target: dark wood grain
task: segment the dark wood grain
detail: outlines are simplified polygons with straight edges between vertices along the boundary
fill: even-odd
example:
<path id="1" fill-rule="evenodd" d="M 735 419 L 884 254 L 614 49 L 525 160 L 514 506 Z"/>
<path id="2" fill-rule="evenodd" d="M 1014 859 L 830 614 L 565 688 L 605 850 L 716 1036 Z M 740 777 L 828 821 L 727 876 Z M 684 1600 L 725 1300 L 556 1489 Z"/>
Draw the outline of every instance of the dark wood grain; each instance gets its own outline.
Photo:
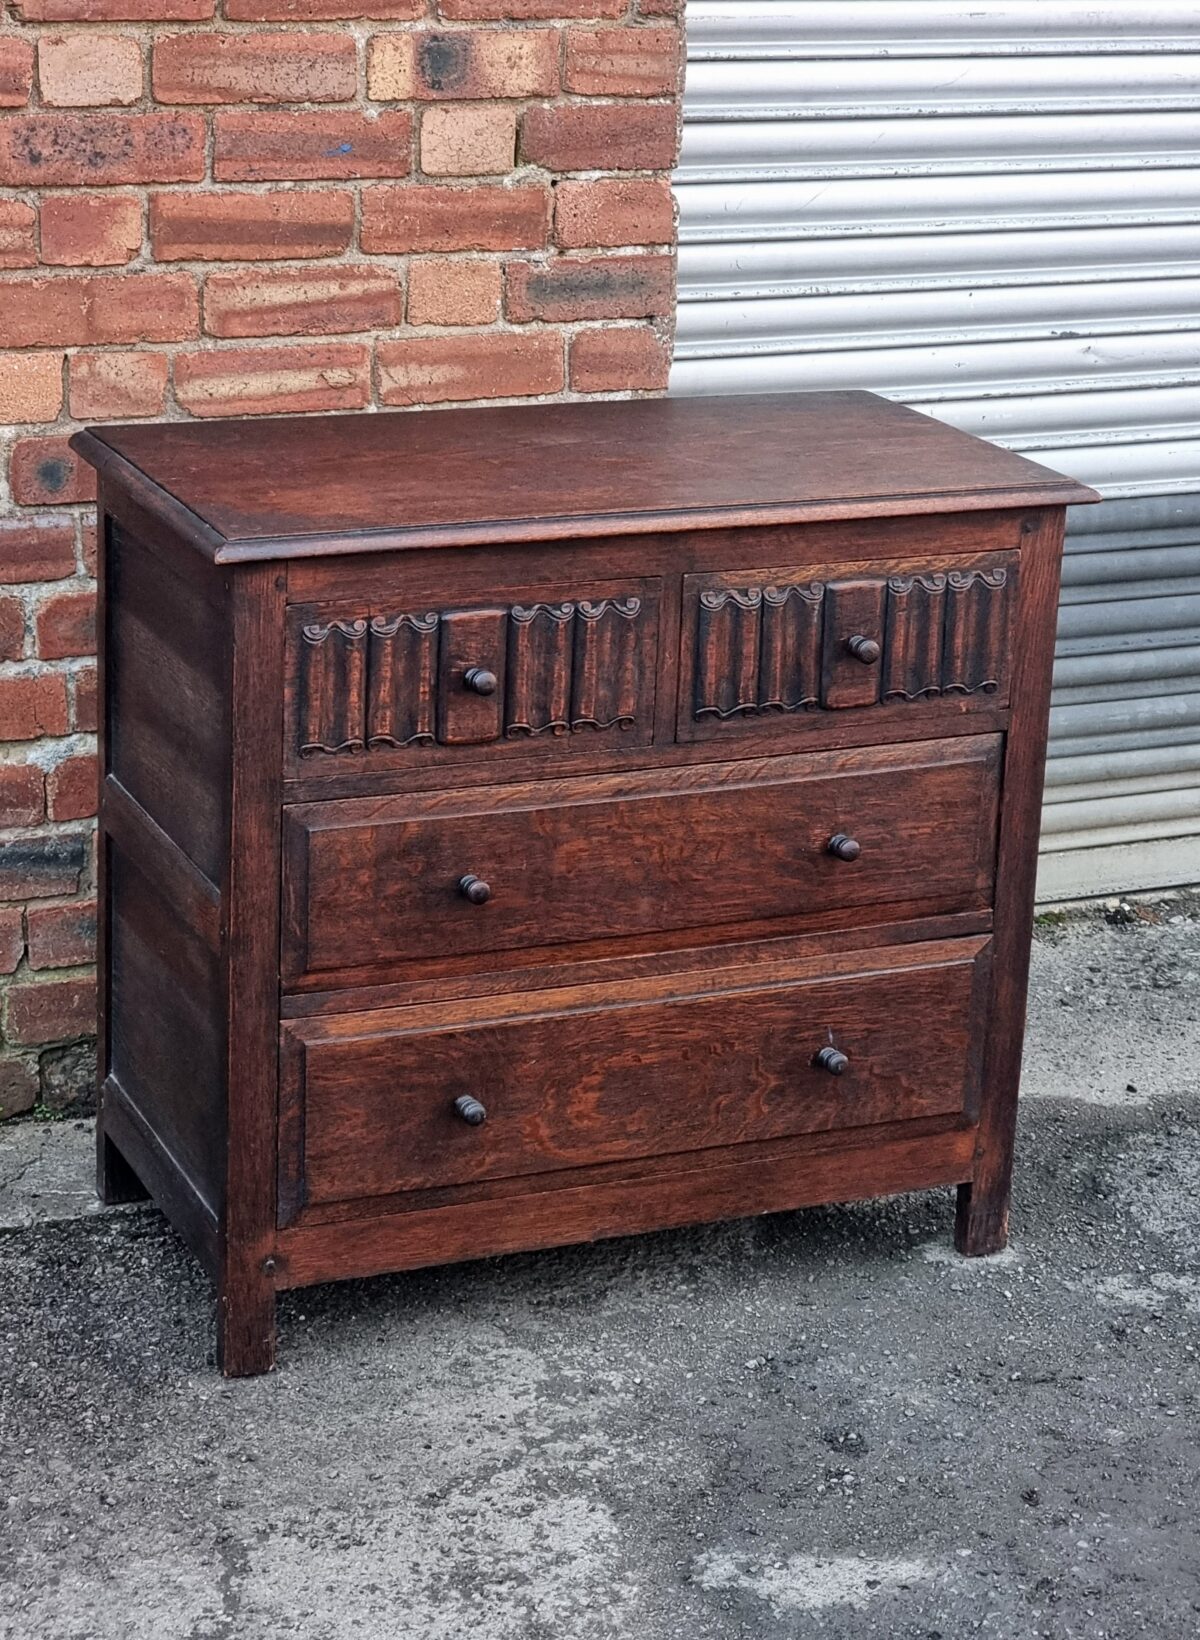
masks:
<path id="1" fill-rule="evenodd" d="M 224 798 L 223 633 L 211 602 L 195 595 L 196 559 L 168 537 L 140 541 L 102 517 L 99 652 L 101 802 L 97 844 L 100 968 L 97 1155 L 99 1190 L 105 1200 L 128 1199 L 136 1193 L 131 1173 L 161 1198 L 158 1182 L 166 1172 L 179 1175 L 185 1204 L 195 1198 L 214 1221 L 222 1199 L 226 1115 L 220 1067 L 221 1009 L 217 947 L 220 896 L 208 873 L 220 868 Z M 120 1117 L 116 1089 L 139 1116 L 140 1127 Z M 150 1156 L 138 1136 L 143 1128 L 155 1137 Z"/>
<path id="2" fill-rule="evenodd" d="M 219 610 L 195 596 L 189 583 L 174 571 L 177 556 L 158 543 L 139 541 L 120 529 L 110 529 L 105 566 L 106 652 L 110 658 L 104 675 L 109 704 L 106 763 L 132 797 L 211 880 L 218 880 L 225 841 L 227 802 L 225 771 L 227 754 L 222 677 L 227 634 Z"/>
<path id="3" fill-rule="evenodd" d="M 450 1263 L 497 1254 L 619 1237 L 642 1232 L 959 1183 L 970 1172 L 975 1139 L 974 1128 L 951 1128 L 933 1135 L 915 1123 L 912 1135 L 881 1141 L 838 1134 L 837 1143 L 783 1141 L 772 1158 L 753 1149 L 746 1160 L 699 1166 L 681 1160 L 680 1168 L 660 1167 L 652 1177 L 514 1195 L 386 1217 L 363 1217 L 334 1224 L 300 1225 L 279 1231 L 277 1282 L 287 1288 L 336 1279 Z"/>
<path id="4" fill-rule="evenodd" d="M 284 1092 L 285 1167 L 299 1149 L 299 1172 L 284 1187 L 289 1199 L 316 1203 L 487 1178 L 505 1178 L 640 1156 L 675 1154 L 793 1134 L 961 1112 L 967 1107 L 973 961 L 980 942 L 959 941 L 861 955 L 862 967 L 835 978 L 814 974 L 811 960 L 750 975 L 718 970 L 699 988 L 657 978 L 539 996 L 535 994 L 386 1014 L 328 1017 L 289 1026 Z M 477 1129 L 459 1121 L 454 1102 L 466 1094 L 483 1101 L 488 1119 Z M 830 1043 L 848 1057 L 845 1073 L 834 1077 L 816 1061 Z"/>
<path id="5" fill-rule="evenodd" d="M 99 1187 L 111 1200 L 149 1191 L 196 1250 L 218 1288 L 218 1358 L 228 1374 L 261 1373 L 274 1363 L 275 1291 L 284 1286 L 906 1189 L 959 1185 L 958 1246 L 974 1255 L 1003 1245 L 1007 1220 L 1063 503 L 1091 498 L 1083 487 L 868 394 L 832 394 L 104 429 L 76 440 L 101 470 L 103 777 L 98 861 L 102 981 Z"/>
<path id="6" fill-rule="evenodd" d="M 1022 559 L 1022 592 L 1014 627 L 1016 639 L 1013 669 L 1013 722 L 1006 743 L 995 910 L 994 981 L 989 1030 L 982 1050 L 986 1095 L 981 1107 L 977 1154 L 972 1181 L 962 1186 L 958 1199 L 956 1244 L 969 1257 L 1001 1251 L 1008 1239 L 1013 1157 L 1037 869 L 1037 845 L 1048 731 L 1055 615 L 1058 598 L 1064 520 L 1061 512 L 1046 512 L 1036 521 L 1028 519 Z"/>
<path id="7" fill-rule="evenodd" d="M 224 880 L 223 1003 L 226 1090 L 229 1133 L 218 1298 L 218 1352 L 223 1372 L 234 1377 L 268 1371 L 276 1359 L 274 1249 L 278 1055 L 279 858 L 284 662 L 284 579 L 265 564 L 242 572 L 233 582 L 230 601 L 231 655 L 230 839 Z"/>
<path id="8" fill-rule="evenodd" d="M 929 915 L 980 907 L 991 902 L 1000 739 L 980 736 L 862 753 L 833 753 L 477 790 L 291 808 L 286 816 L 284 982 L 352 983 L 419 950 L 424 961 L 455 954 L 500 952 L 769 919 L 822 916 L 835 908 L 887 904 L 918 892 Z M 862 851 L 851 864 L 829 852 L 829 839 L 851 827 Z M 473 904 L 458 888 L 465 873 L 483 877 L 491 890 L 486 905 Z"/>
<path id="9" fill-rule="evenodd" d="M 1020 456 L 980 442 L 917 412 L 859 391 L 474 409 L 427 413 L 108 427 L 77 435 L 74 448 L 96 464 L 115 451 L 226 539 L 215 555 L 222 561 L 429 545 L 559 539 L 660 529 L 953 511 L 976 508 L 1059 504 L 1087 500 L 1092 493 Z"/>
<path id="10" fill-rule="evenodd" d="M 531 586 L 501 605 L 491 595 L 481 607 L 426 607 L 426 599 L 397 612 L 394 600 L 352 600 L 294 608 L 289 626 L 288 713 L 294 725 L 291 767 L 319 772 L 350 760 L 370 768 L 414 766 L 496 757 L 519 758 L 528 746 L 553 754 L 570 750 L 573 742 L 618 739 L 630 745 L 646 745 L 653 732 L 659 582 L 642 580 L 598 587 Z"/>
<path id="11" fill-rule="evenodd" d="M 949 562 L 935 558 L 862 567 L 862 574 L 822 576 L 819 565 L 684 576 L 685 651 L 681 659 L 692 699 L 681 698 L 678 732 L 685 739 L 749 730 L 798 713 L 809 732 L 828 712 L 921 702 L 924 708 L 944 697 L 970 698 L 971 708 L 1008 701 L 1011 607 L 1017 593 L 1019 554 L 1007 553 Z"/>

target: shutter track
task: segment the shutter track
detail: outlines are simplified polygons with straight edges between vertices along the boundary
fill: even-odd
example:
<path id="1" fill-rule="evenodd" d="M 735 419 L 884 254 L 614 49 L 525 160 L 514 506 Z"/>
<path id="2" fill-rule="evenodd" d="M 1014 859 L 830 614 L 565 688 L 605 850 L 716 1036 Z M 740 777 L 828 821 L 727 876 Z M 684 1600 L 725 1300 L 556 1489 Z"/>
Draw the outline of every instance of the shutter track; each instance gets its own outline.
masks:
<path id="1" fill-rule="evenodd" d="M 683 147 L 676 182 L 680 206 L 680 294 L 673 394 L 867 387 L 1068 471 L 1102 491 L 1106 503 L 1069 516 L 1052 709 L 1039 893 L 1044 900 L 1200 881 L 1200 288 L 1200 10 L 1192 0 L 853 0 L 689 0 Z"/>

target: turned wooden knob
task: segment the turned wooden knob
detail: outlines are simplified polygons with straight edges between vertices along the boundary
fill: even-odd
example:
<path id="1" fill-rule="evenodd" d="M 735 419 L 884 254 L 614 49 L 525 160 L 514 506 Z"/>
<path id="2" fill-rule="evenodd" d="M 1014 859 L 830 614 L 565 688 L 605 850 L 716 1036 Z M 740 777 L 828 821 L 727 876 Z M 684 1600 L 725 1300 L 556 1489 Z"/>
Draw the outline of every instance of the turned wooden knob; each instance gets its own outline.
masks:
<path id="1" fill-rule="evenodd" d="M 483 1124 L 486 1120 L 487 1114 L 485 1106 L 477 1099 L 471 1096 L 463 1095 L 454 1100 L 454 1110 L 459 1117 L 469 1125 L 476 1126 Z"/>
<path id="2" fill-rule="evenodd" d="M 879 661 L 881 654 L 881 648 L 879 642 L 862 635 L 855 635 L 846 639 L 846 648 L 851 655 L 865 665 L 873 665 Z"/>
<path id="3" fill-rule="evenodd" d="M 488 883 L 476 875 L 469 873 L 461 876 L 458 882 L 458 888 L 463 897 L 475 905 L 481 905 L 486 903 L 490 900 L 492 891 Z"/>
<path id="4" fill-rule="evenodd" d="M 492 671 L 479 667 L 472 666 L 464 672 L 463 681 L 464 687 L 470 691 L 483 696 L 490 696 L 496 692 L 498 681 L 496 675 Z"/>
<path id="5" fill-rule="evenodd" d="M 841 1076 L 848 1067 L 849 1061 L 847 1055 L 832 1046 L 826 1046 L 819 1051 L 815 1061 L 816 1065 L 833 1075 Z"/>
<path id="6" fill-rule="evenodd" d="M 835 857 L 844 861 L 852 862 L 858 859 L 861 853 L 861 846 L 857 840 L 847 834 L 840 832 L 831 836 L 827 844 L 827 852 Z"/>

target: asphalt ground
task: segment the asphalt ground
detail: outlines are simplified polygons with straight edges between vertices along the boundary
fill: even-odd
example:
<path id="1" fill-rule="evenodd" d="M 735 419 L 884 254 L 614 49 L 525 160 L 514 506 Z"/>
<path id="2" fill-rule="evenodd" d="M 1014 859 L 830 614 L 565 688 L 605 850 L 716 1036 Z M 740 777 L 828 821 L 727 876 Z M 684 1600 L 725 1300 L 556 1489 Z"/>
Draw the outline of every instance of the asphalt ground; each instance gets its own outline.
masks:
<path id="1" fill-rule="evenodd" d="M 968 1636 L 1189 1640 L 1200 1632 L 1200 907 L 1186 897 L 1149 911 L 1091 912 L 1038 926 L 1010 1250 L 988 1261 L 953 1254 L 951 1192 L 803 1212 L 311 1290 L 282 1300 L 280 1371 L 263 1379 L 224 1383 L 212 1367 L 211 1299 L 199 1270 L 153 1209 L 94 1210 L 87 1122 L 15 1122 L 0 1130 L 0 1637 L 11 1640 L 673 1640 L 959 1640 Z"/>

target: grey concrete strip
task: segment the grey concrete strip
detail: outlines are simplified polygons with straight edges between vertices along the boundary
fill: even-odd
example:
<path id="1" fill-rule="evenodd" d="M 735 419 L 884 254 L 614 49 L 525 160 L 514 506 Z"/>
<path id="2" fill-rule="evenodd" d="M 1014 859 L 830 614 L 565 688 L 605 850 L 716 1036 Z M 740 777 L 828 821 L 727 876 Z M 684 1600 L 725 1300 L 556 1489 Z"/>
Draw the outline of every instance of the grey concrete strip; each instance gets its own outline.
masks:
<path id="1" fill-rule="evenodd" d="M 32 1225 L 0 1236 L 0 1490 L 0 1636 L 5 1640 L 282 1640 L 947 1640 L 1183 1640 L 1200 1630 L 1200 1366 L 1200 1100 L 1194 1044 L 1200 923 L 1185 921 L 1113 928 L 1096 921 L 1042 929 L 1011 1250 L 994 1260 L 963 1262 L 950 1251 L 950 1193 L 789 1215 L 296 1293 L 282 1303 L 282 1367 L 272 1378 L 226 1385 L 211 1367 L 210 1299 L 198 1270 L 151 1210 Z"/>
<path id="2" fill-rule="evenodd" d="M 0 1125 L 0 1230 L 90 1216 L 101 1210 L 95 1194 L 94 1125 L 91 1121 L 70 1119 L 53 1121 L 18 1121 Z"/>

